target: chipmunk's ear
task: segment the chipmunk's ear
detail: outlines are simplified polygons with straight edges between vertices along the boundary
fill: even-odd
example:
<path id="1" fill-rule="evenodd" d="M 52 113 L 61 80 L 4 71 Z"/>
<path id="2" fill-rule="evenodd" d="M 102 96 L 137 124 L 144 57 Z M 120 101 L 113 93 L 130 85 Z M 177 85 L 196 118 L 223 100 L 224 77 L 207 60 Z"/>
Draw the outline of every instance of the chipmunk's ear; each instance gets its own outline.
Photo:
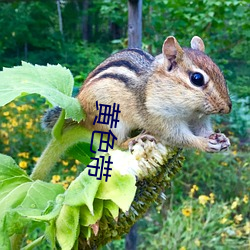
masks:
<path id="1" fill-rule="evenodd" d="M 183 51 L 176 39 L 175 37 L 171 36 L 169 36 L 164 42 L 162 49 L 162 52 L 163 54 L 170 62 L 177 61 L 181 60 L 184 52 Z"/>
<path id="2" fill-rule="evenodd" d="M 203 41 L 200 37 L 196 36 L 194 36 L 191 41 L 191 48 L 194 49 L 199 50 L 203 52 L 205 51 L 205 46 Z"/>

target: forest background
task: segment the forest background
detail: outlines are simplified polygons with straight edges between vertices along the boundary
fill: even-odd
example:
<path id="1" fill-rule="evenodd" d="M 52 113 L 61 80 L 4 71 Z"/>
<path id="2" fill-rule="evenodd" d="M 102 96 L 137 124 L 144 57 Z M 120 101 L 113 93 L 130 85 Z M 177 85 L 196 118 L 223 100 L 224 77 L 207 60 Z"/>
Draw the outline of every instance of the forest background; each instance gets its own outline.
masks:
<path id="1" fill-rule="evenodd" d="M 138 249 L 200 249 L 248 249 L 250 241 L 249 202 L 250 181 L 249 174 L 250 166 L 249 145 L 250 115 L 249 111 L 250 101 L 250 75 L 249 71 L 250 57 L 250 1 L 221 1 L 211 0 L 193 1 L 143 0 L 143 21 L 142 45 L 143 49 L 155 55 L 160 53 L 162 44 L 167 36 L 174 35 L 182 46 L 188 47 L 192 37 L 197 34 L 204 40 L 207 54 L 219 65 L 225 75 L 233 102 L 233 110 L 230 115 L 214 118 L 215 127 L 230 137 L 232 146 L 230 151 L 219 154 L 206 154 L 196 151 L 184 151 L 186 158 L 182 171 L 173 182 L 171 189 L 166 191 L 166 201 L 153 206 L 143 219 L 138 224 Z M 128 11 L 127 1 L 123 0 L 114 1 L 110 0 L 17 1 L 0 1 L 0 68 L 20 65 L 22 60 L 35 64 L 60 64 L 69 68 L 74 76 L 76 87 L 80 87 L 89 72 L 110 54 L 127 47 Z M 30 172 L 30 167 L 37 157 L 44 147 L 48 138 L 40 125 L 40 119 L 47 106 L 38 96 L 29 97 L 28 105 L 21 99 L 5 107 L 0 110 L 0 152 L 12 155 L 22 168 Z M 61 183 L 66 187 L 84 166 L 66 158 L 58 163 L 57 172 L 52 174 L 51 181 Z M 121 249 L 125 247 L 124 238 L 105 247 L 108 249 Z M 33 234 L 40 234 L 35 229 Z M 27 241 L 33 241 L 31 236 Z"/>

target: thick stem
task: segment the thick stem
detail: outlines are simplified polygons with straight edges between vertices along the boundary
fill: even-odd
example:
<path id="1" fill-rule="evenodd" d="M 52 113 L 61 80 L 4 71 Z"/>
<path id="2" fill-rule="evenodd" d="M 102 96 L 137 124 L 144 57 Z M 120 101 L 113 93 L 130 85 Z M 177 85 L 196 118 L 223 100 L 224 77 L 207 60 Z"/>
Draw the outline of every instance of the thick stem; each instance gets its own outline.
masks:
<path id="1" fill-rule="evenodd" d="M 52 138 L 51 140 L 42 154 L 37 163 L 30 177 L 34 180 L 40 179 L 41 180 L 46 180 L 46 179 L 49 175 L 49 174 L 63 153 L 70 147 L 79 142 L 85 142 L 90 143 L 91 135 L 91 131 L 79 125 L 78 125 L 67 128 L 63 132 L 63 133 L 60 138 Z M 97 145 L 97 141 L 94 141 L 94 144 Z"/>

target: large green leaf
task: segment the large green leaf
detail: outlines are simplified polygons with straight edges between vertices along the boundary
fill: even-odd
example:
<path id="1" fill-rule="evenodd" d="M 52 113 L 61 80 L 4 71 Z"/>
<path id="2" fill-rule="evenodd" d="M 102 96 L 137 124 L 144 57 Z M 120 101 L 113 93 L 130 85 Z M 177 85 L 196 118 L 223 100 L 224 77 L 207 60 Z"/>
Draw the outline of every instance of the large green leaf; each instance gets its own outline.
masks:
<path id="1" fill-rule="evenodd" d="M 93 177 L 88 175 L 88 170 L 90 169 L 85 169 L 71 184 L 68 189 L 65 193 L 65 197 L 64 204 L 66 204 L 72 206 L 78 206 L 87 205 L 88 208 L 93 215 L 93 202 L 97 191 L 101 181 Z"/>
<path id="2" fill-rule="evenodd" d="M 17 66 L 13 68 L 4 68 L 2 72 L 0 72 L 0 107 L 8 103 L 13 100 L 17 97 L 23 95 L 36 93 L 44 97 L 54 106 L 59 106 L 65 110 L 66 114 L 66 118 L 71 118 L 74 120 L 79 121 L 83 119 L 84 117 L 83 111 L 80 104 L 76 98 L 71 97 L 73 89 L 74 80 L 70 71 L 64 67 L 60 65 L 49 65 L 45 66 L 33 65 L 22 61 L 22 66 Z"/>
<path id="3" fill-rule="evenodd" d="M 71 250 L 73 247 L 78 236 L 79 232 L 79 220 L 80 208 L 66 205 L 64 205 L 61 210 L 60 214 L 56 221 L 56 237 L 62 249 L 67 250 Z"/>
<path id="4" fill-rule="evenodd" d="M 0 154 L 0 181 L 3 180 L 5 180 L 9 178 L 20 176 L 24 176 L 28 177 L 26 173 L 18 166 L 14 160 L 14 159 L 9 156 L 2 154 Z M 3 190 L 1 189 L 0 189 L 1 191 Z"/>
<path id="5" fill-rule="evenodd" d="M 135 177 L 129 174 L 125 175 L 121 175 L 117 170 L 112 170 L 114 171 L 110 172 L 111 176 L 106 183 L 104 179 L 103 178 L 96 195 L 96 198 L 107 200 L 111 200 L 121 208 L 124 212 L 128 211 L 131 204 L 134 198 L 136 190 L 136 181 Z"/>
<path id="6" fill-rule="evenodd" d="M 44 212 L 50 213 L 50 218 L 53 219 L 59 214 L 61 208 L 63 199 L 56 199 L 59 194 L 64 193 L 64 189 L 61 185 L 43 182 L 39 180 L 35 181 L 31 180 L 24 171 L 20 169 L 11 157 L 4 155 L 0 155 L 0 202 L 1 206 L 0 213 L 0 249 L 9 249 L 9 237 L 15 233 L 21 233 L 24 227 L 28 225 L 35 216 L 41 216 Z M 41 220 L 43 224 L 43 220 Z"/>

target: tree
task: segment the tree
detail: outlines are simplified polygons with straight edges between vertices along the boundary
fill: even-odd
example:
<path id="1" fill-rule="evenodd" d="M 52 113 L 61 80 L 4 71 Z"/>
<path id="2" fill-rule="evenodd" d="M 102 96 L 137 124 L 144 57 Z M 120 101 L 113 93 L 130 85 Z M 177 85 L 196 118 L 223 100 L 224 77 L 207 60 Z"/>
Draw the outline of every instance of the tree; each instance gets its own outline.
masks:
<path id="1" fill-rule="evenodd" d="M 128 21 L 128 47 L 131 48 L 141 48 L 142 46 L 142 0 L 129 0 L 128 3 L 128 16 L 129 14 Z"/>

